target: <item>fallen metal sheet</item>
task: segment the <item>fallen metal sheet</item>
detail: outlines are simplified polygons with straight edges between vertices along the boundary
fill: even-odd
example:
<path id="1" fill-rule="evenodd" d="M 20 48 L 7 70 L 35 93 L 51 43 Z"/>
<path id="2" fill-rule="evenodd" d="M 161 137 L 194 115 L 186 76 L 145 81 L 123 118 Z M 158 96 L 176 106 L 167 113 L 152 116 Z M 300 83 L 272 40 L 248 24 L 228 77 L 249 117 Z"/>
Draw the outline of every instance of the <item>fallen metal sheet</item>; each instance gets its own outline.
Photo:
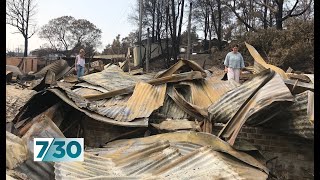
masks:
<path id="1" fill-rule="evenodd" d="M 168 119 L 158 124 L 154 123 L 151 123 L 151 125 L 158 129 L 163 130 L 173 131 L 182 130 L 188 130 L 201 131 L 201 129 L 200 124 L 194 121 L 190 121 L 186 119 L 182 119 L 176 120 Z"/>
<path id="2" fill-rule="evenodd" d="M 191 71 L 189 70 L 197 71 L 201 72 L 201 73 L 204 78 L 206 77 L 206 73 L 201 66 L 199 66 L 196 62 L 189 60 L 181 60 L 175 64 L 168 69 L 156 75 L 155 78 L 159 78 L 173 75 L 173 74 L 178 72 L 176 71 L 183 69 L 181 68 L 185 68 L 188 69 L 184 71 Z"/>
<path id="3" fill-rule="evenodd" d="M 104 93 L 108 92 L 109 91 L 105 89 L 100 86 L 93 85 L 85 82 L 83 83 L 79 83 L 73 86 L 77 87 L 81 87 L 88 88 L 92 89 L 97 90 Z"/>
<path id="4" fill-rule="evenodd" d="M 217 78 L 213 76 L 205 79 L 202 83 L 202 87 L 208 96 L 211 102 L 212 102 L 211 104 L 215 103 L 218 100 L 226 93 L 231 90 L 236 88 L 237 87 L 241 85 L 235 81 L 229 80 L 231 81 L 222 81 L 221 78 Z"/>
<path id="5" fill-rule="evenodd" d="M 164 105 L 160 108 L 159 113 L 167 118 L 176 119 L 190 119 L 191 115 L 194 118 L 198 117 L 187 111 L 192 111 L 193 108 L 190 106 L 194 105 L 207 109 L 209 105 L 210 105 L 216 101 L 224 94 L 240 85 L 234 81 L 223 81 L 215 77 L 208 77 L 202 81 L 194 82 L 192 81 L 180 83 L 180 84 L 187 85 L 188 88 L 181 88 L 189 94 L 182 94 L 179 92 L 180 95 L 184 97 L 185 101 L 180 98 L 181 102 L 185 104 L 188 103 L 191 109 L 188 110 L 188 108 L 179 106 L 177 104 L 171 97 L 166 97 Z"/>
<path id="6" fill-rule="evenodd" d="M 154 79 L 154 77 L 156 73 L 148 73 L 146 74 L 138 75 L 134 75 L 134 77 L 139 79 L 144 82 L 147 82 L 153 79 Z"/>
<path id="7" fill-rule="evenodd" d="M 294 104 L 286 109 L 281 113 L 274 118 L 272 120 L 270 123 L 268 122 L 267 126 L 277 130 L 280 132 L 296 135 L 307 139 L 314 140 L 314 93 L 310 91 L 305 91 L 305 92 L 295 95 L 295 100 Z"/>
<path id="8" fill-rule="evenodd" d="M 84 162 L 55 163 L 55 177 L 57 180 L 62 179 L 112 179 L 110 178 L 119 179 L 216 179 L 220 178 L 227 179 L 267 179 L 269 173 L 268 169 L 253 157 L 245 153 L 233 149 L 230 145 L 213 135 L 204 133 L 186 132 L 176 132 L 157 135 L 143 138 L 115 141 L 107 144 L 104 148 L 92 149 L 85 153 Z"/>
<path id="9" fill-rule="evenodd" d="M 269 69 L 269 68 L 273 70 L 277 73 L 284 79 L 288 79 L 288 78 L 285 72 L 281 69 L 273 65 L 269 64 L 267 64 L 261 56 L 253 46 L 245 42 L 245 44 L 249 52 L 254 59 L 255 61 L 254 65 L 254 69 L 255 73 L 259 73 L 263 70 L 265 69 Z"/>
<path id="10" fill-rule="evenodd" d="M 199 79 L 203 79 L 205 76 L 202 75 L 201 72 L 197 71 L 193 71 L 189 72 L 177 74 L 174 74 L 170 76 L 163 77 L 151 80 L 146 82 L 152 85 L 159 85 L 164 84 L 170 82 L 177 82 L 189 80 Z M 83 96 L 84 98 L 92 100 L 97 100 L 109 98 L 119 95 L 128 94 L 133 92 L 135 85 L 131 86 L 129 86 L 125 88 L 111 91 L 107 92 L 109 93 L 105 93 L 98 95 L 91 95 Z"/>
<path id="11" fill-rule="evenodd" d="M 63 138 L 65 137 L 58 127 L 52 121 L 52 120 L 45 115 L 43 116 L 42 116 L 40 121 L 34 123 L 27 132 L 23 135 L 22 140 L 26 143 L 29 150 L 33 155 L 34 145 L 34 138 Z"/>
<path id="12" fill-rule="evenodd" d="M 23 141 L 22 139 L 7 131 L 6 132 L 6 167 L 10 169 L 13 169 L 18 166 L 28 158 L 28 150 L 26 145 Z"/>
<path id="13" fill-rule="evenodd" d="M 15 170 L 22 173 L 27 175 L 28 177 L 29 178 L 34 180 L 53 179 L 54 177 L 54 172 L 53 163 L 45 162 L 37 162 L 33 160 L 33 154 L 34 146 L 33 148 L 34 142 L 34 138 L 63 138 L 65 137 L 57 126 L 52 121 L 52 120 L 45 115 L 42 115 L 40 121 L 34 122 L 30 129 L 25 133 L 21 139 L 22 139 L 22 144 L 26 144 L 26 147 L 29 155 L 27 160 L 23 163 L 16 167 Z"/>
<path id="14" fill-rule="evenodd" d="M 308 77 L 313 84 L 314 84 L 314 74 L 303 74 Z"/>
<path id="15" fill-rule="evenodd" d="M 55 73 L 53 72 L 49 69 L 46 73 L 44 77 L 43 77 L 41 81 L 35 80 L 34 81 L 31 89 L 36 91 L 40 91 L 52 85 L 56 85 L 57 83 Z"/>
<path id="16" fill-rule="evenodd" d="M 209 113 L 209 117 L 212 122 L 219 122 L 226 123 L 226 126 L 220 131 L 219 136 L 224 138 L 231 144 L 233 144 L 242 126 L 245 122 L 250 125 L 257 125 L 262 124 L 269 120 L 274 116 L 281 111 L 281 107 L 285 107 L 291 104 L 294 100 L 292 95 L 289 90 L 285 85 L 281 77 L 273 72 L 266 71 L 266 73 L 264 73 L 250 81 L 246 82 L 239 87 L 225 94 L 218 102 L 211 105 L 208 109 Z"/>
<path id="17" fill-rule="evenodd" d="M 52 89 L 48 89 L 48 92 L 52 92 L 53 93 L 65 102 L 74 108 L 84 113 L 88 116 L 96 120 L 107 123 L 115 125 L 133 127 L 147 127 L 148 125 L 148 118 L 143 118 L 135 119 L 135 121 L 129 122 L 125 122 L 116 121 L 112 119 L 99 114 L 82 108 L 79 108 L 74 101 L 70 99 L 67 94 L 60 90 L 56 88 Z"/>
<path id="18" fill-rule="evenodd" d="M 292 94 L 298 94 L 303 92 L 309 90 L 314 92 L 314 84 L 312 83 L 308 83 L 300 82 L 299 80 L 295 80 L 287 79 L 289 80 L 284 80 L 285 83 L 290 90 L 291 90 Z"/>
<path id="19" fill-rule="evenodd" d="M 158 85 L 170 82 L 177 82 L 196 79 L 202 79 L 207 76 L 205 71 L 196 63 L 192 61 L 185 60 L 181 60 L 167 70 L 160 73 L 155 76 L 155 79 L 152 79 L 146 82 L 152 85 Z M 115 74 L 119 73 L 121 76 L 118 75 L 116 78 L 112 78 L 116 82 L 123 77 L 130 78 L 131 82 L 120 82 L 125 84 L 124 86 L 119 88 L 119 86 L 113 86 L 112 91 L 100 95 L 88 96 L 83 96 L 86 98 L 92 100 L 98 100 L 112 97 L 118 95 L 128 94 L 132 92 L 136 83 L 131 79 L 135 76 L 129 76 L 119 70 L 119 67 L 114 67 L 110 66 L 103 72 L 107 73 L 108 72 L 112 72 Z M 185 73 L 173 74 L 178 72 L 179 69 Z M 93 82 L 93 79 L 87 79 L 90 84 L 89 80 L 94 84 L 97 82 Z M 102 78 L 100 74 L 99 77 L 96 78 L 97 80 Z M 140 81 L 142 80 L 136 80 L 139 78 L 135 78 L 136 82 Z M 96 84 L 102 86 L 103 82 L 100 84 Z M 110 88 L 103 87 L 109 90 Z M 190 72 L 184 72 L 189 70 Z M 105 77 L 105 79 L 109 77 Z"/>
<path id="20" fill-rule="evenodd" d="M 304 74 L 288 73 L 285 74 L 287 75 L 289 79 L 296 80 L 298 79 L 300 82 L 309 83 L 314 83 L 312 82 L 314 78 L 313 79 L 313 74 L 306 75 Z M 311 78 L 308 77 L 310 76 Z"/>
<path id="21" fill-rule="evenodd" d="M 184 98 L 182 94 L 180 94 L 175 86 L 171 86 L 173 87 L 169 87 L 167 93 L 178 106 L 188 114 L 193 117 L 200 121 L 201 121 L 208 118 L 208 114 L 207 110 L 203 107 L 197 106 L 190 103 Z"/>
<path id="22" fill-rule="evenodd" d="M 166 89 L 166 85 L 153 86 L 143 82 L 139 82 L 136 86 L 134 91 L 131 96 L 117 97 L 112 98 L 108 100 L 95 101 L 96 106 L 91 108 L 90 110 L 97 112 L 97 113 L 114 119 L 118 121 L 131 121 L 137 118 L 149 117 L 152 112 L 156 109 L 163 105 L 165 94 Z M 91 105 L 86 105 L 89 106 Z"/>
<path id="23" fill-rule="evenodd" d="M 104 112 L 100 112 L 98 107 L 98 112 L 99 114 L 103 114 L 118 121 L 132 121 L 137 118 L 149 117 L 152 112 L 162 106 L 164 101 L 166 89 L 166 84 L 155 86 L 153 86 L 149 84 L 141 82 L 140 82 L 136 84 L 135 89 L 132 95 L 124 106 L 118 108 L 115 106 L 109 108 L 107 107 L 103 108 Z"/>
<path id="24" fill-rule="evenodd" d="M 27 101 L 35 94 L 36 94 L 36 91 L 31 90 L 27 89 L 22 89 L 17 87 L 13 85 L 6 85 L 6 122 L 11 122 L 18 113 L 21 107 L 24 106 Z"/>
<path id="25" fill-rule="evenodd" d="M 58 80 L 62 78 L 64 76 L 69 74 L 67 73 L 70 73 L 72 68 L 68 65 L 67 61 L 63 60 L 57 60 L 52 63 L 46 66 L 36 73 L 34 74 L 36 78 L 40 78 L 45 76 L 48 70 L 50 70 L 55 74 L 56 80 Z"/>
<path id="26" fill-rule="evenodd" d="M 65 76 L 63 79 L 63 82 L 74 83 L 78 82 L 78 80 L 77 76 L 73 75 L 67 75 L 69 76 Z"/>
<path id="27" fill-rule="evenodd" d="M 113 65 L 100 72 L 87 75 L 80 78 L 81 79 L 93 85 L 101 86 L 102 87 L 109 91 L 125 88 L 130 86 L 134 86 L 136 82 L 140 81 L 139 79 L 134 77 L 134 76 L 129 75 L 121 70 L 118 66 Z"/>
<path id="28" fill-rule="evenodd" d="M 167 118 L 176 119 L 189 119 L 192 117 L 184 111 L 168 96 L 166 96 L 164 102 L 164 103 L 162 107 L 160 107 L 159 111 L 158 111 L 160 115 Z"/>
<path id="29" fill-rule="evenodd" d="M 139 68 L 139 69 L 130 70 L 130 72 L 128 72 L 128 74 L 133 75 L 139 74 L 143 74 L 143 68 Z"/>
<path id="30" fill-rule="evenodd" d="M 66 88 L 62 88 L 67 94 L 75 103 L 78 107 L 82 108 L 86 108 L 99 114 L 113 119 L 117 121 L 132 121 L 139 118 L 149 117 L 152 112 L 156 109 L 163 105 L 166 89 L 166 84 L 155 86 L 146 83 L 140 82 L 135 86 L 135 89 L 131 97 L 126 101 L 123 99 L 121 99 L 121 102 L 115 102 L 114 99 L 109 102 L 104 100 L 100 101 L 91 102 L 79 96 L 79 92 L 77 93 Z M 89 93 L 93 94 L 93 90 L 89 89 L 87 90 L 83 90 L 83 94 Z"/>
<path id="31" fill-rule="evenodd" d="M 94 89 L 88 88 L 77 88 L 72 90 L 72 91 L 78 95 L 81 96 L 88 95 L 86 94 L 97 95 L 103 93 L 99 91 Z"/>
<path id="32" fill-rule="evenodd" d="M 43 121 L 44 118 L 43 117 L 45 116 L 52 120 L 57 126 L 60 126 L 62 121 L 63 121 L 62 108 L 61 103 L 58 103 L 50 107 L 46 110 L 29 121 L 26 121 L 26 123 L 21 124 L 21 126 L 16 124 L 20 137 L 21 136 L 25 135 L 25 134 L 33 125 Z"/>
<path id="33" fill-rule="evenodd" d="M 30 180 L 26 174 L 19 172 L 15 170 L 6 169 L 6 180 Z"/>
<path id="34" fill-rule="evenodd" d="M 33 161 L 33 159 L 29 159 L 27 160 L 15 169 L 15 171 L 25 174 L 30 179 L 35 180 L 54 179 L 54 169 L 53 164 L 54 163 Z"/>
<path id="35" fill-rule="evenodd" d="M 212 122 L 217 123 L 227 123 L 236 113 L 240 108 L 240 107 L 243 103 L 266 78 L 265 74 L 260 74 L 262 75 L 258 76 L 252 80 L 244 83 L 240 86 L 230 91 L 225 94 L 217 101 L 211 105 L 209 106 L 208 110 L 209 114 L 209 118 Z"/>
<path id="36" fill-rule="evenodd" d="M 23 75 L 22 71 L 16 66 L 10 65 L 6 65 L 6 71 L 9 71 L 13 72 L 13 76 Z"/>

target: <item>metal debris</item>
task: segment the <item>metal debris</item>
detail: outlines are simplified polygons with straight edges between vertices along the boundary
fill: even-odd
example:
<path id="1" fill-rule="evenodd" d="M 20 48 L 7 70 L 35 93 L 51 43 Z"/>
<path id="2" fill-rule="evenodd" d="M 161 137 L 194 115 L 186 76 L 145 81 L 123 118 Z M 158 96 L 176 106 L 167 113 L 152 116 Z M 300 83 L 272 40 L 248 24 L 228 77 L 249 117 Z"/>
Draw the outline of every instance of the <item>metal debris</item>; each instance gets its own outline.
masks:
<path id="1" fill-rule="evenodd" d="M 26 144 L 24 143 L 22 139 L 7 131 L 6 132 L 6 167 L 10 169 L 13 169 L 23 162 L 28 158 L 28 152 Z"/>
<path id="2" fill-rule="evenodd" d="M 21 107 L 24 106 L 27 101 L 35 94 L 36 94 L 36 91 L 25 89 L 22 88 L 14 85 L 7 85 L 6 88 L 6 122 L 11 122 L 14 118 L 19 112 Z"/>
<path id="3" fill-rule="evenodd" d="M 63 163 L 55 163 L 55 179 L 82 179 L 95 177 L 105 179 L 111 178 L 166 179 L 206 179 L 219 178 L 232 179 L 236 178 L 253 179 L 266 179 L 268 175 L 267 168 L 248 154 L 235 150 L 229 145 L 215 136 L 203 133 L 185 132 L 177 132 L 173 133 L 162 134 L 148 137 L 128 140 L 120 140 L 112 142 L 103 148 L 89 150 L 85 155 L 84 163 L 79 162 Z"/>

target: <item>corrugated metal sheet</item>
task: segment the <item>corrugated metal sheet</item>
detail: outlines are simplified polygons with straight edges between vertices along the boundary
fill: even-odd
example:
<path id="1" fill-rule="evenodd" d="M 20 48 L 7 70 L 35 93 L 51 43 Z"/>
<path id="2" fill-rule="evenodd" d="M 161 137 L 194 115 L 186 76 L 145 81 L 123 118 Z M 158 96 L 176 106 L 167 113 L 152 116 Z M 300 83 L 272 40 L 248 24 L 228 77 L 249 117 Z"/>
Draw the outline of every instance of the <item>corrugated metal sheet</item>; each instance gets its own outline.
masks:
<path id="1" fill-rule="evenodd" d="M 9 71 L 13 72 L 13 76 L 22 75 L 23 75 L 22 71 L 20 70 L 21 69 L 16 66 L 10 65 L 6 65 L 6 70 Z"/>
<path id="2" fill-rule="evenodd" d="M 166 84 L 155 86 L 146 83 L 140 82 L 135 86 L 134 91 L 130 98 L 126 101 L 126 99 L 119 99 L 114 98 L 110 100 L 89 101 L 79 95 L 94 94 L 101 94 L 95 90 L 80 88 L 73 90 L 61 87 L 67 94 L 75 103 L 78 107 L 83 108 L 87 108 L 92 111 L 96 112 L 101 115 L 106 116 L 113 119 L 117 121 L 131 121 L 137 118 L 149 117 L 152 112 L 162 106 L 164 101 L 166 89 Z"/>
<path id="3" fill-rule="evenodd" d="M 297 135 L 304 138 L 312 140 L 314 139 L 314 111 L 314 93 L 310 91 L 305 91 L 305 92 L 295 95 L 295 100 L 294 104 L 286 109 L 274 118 L 271 122 L 266 125 L 268 125 L 272 128 L 276 129 L 281 132 Z"/>
<path id="4" fill-rule="evenodd" d="M 96 120 L 107 123 L 115 125 L 133 127 L 147 127 L 148 125 L 148 118 L 141 118 L 134 120 L 136 121 L 128 122 L 123 121 L 125 122 L 116 121 L 110 118 L 106 117 L 94 112 L 81 108 L 78 107 L 74 101 L 69 98 L 67 94 L 60 90 L 56 88 L 52 89 L 48 89 L 48 91 L 53 93 L 56 95 L 65 102 L 74 108 L 84 113 L 88 116 Z M 77 98 L 79 96 L 72 92 L 71 94 L 74 95 L 76 95 Z"/>
<path id="5" fill-rule="evenodd" d="M 188 130 L 201 131 L 200 123 L 194 121 L 190 121 L 186 119 L 173 120 L 171 119 L 167 119 L 158 124 L 154 123 L 151 123 L 151 125 L 158 129 L 163 130 L 173 131 L 182 130 Z"/>
<path id="6" fill-rule="evenodd" d="M 189 115 L 184 111 L 168 96 L 166 96 L 164 102 L 163 106 L 161 108 L 160 106 L 159 112 L 161 115 L 167 118 L 176 119 L 189 119 L 192 117 Z"/>
<path id="7" fill-rule="evenodd" d="M 54 179 L 54 169 L 53 164 L 54 163 L 32 161 L 34 160 L 32 159 L 28 159 L 18 167 L 15 170 L 22 173 L 27 175 L 29 179 L 35 180 Z M 31 157 L 33 158 L 33 156 Z"/>
<path id="8" fill-rule="evenodd" d="M 284 81 L 290 90 L 291 90 L 292 94 L 298 94 L 303 92 L 307 90 L 315 91 L 314 90 L 314 84 L 312 83 L 305 83 L 298 80 L 294 80 L 288 79 L 289 80 L 284 80 Z"/>
<path id="9" fill-rule="evenodd" d="M 165 84 L 171 82 L 178 82 L 191 80 L 198 79 L 202 79 L 206 77 L 206 75 L 203 75 L 203 73 L 199 71 L 192 71 L 188 72 L 176 74 L 173 74 L 169 76 L 159 78 L 150 80 L 151 81 L 145 82 L 153 85 L 158 85 Z M 113 97 L 118 95 L 129 94 L 133 92 L 135 85 L 131 86 L 129 86 L 124 88 L 111 91 L 107 93 L 104 93 L 100 95 L 95 95 L 93 96 L 91 95 L 87 96 L 83 96 L 86 98 L 92 100 L 99 100 Z"/>
<path id="10" fill-rule="evenodd" d="M 28 155 L 28 152 L 26 144 L 24 143 L 22 139 L 7 131 L 6 132 L 6 167 L 10 169 L 12 169 L 16 167 L 27 159 Z"/>
<path id="11" fill-rule="evenodd" d="M 63 60 L 57 60 L 52 63 L 41 69 L 41 70 L 34 74 L 36 78 L 44 77 L 47 71 L 50 70 L 55 73 L 56 80 L 58 80 L 64 76 L 65 75 L 67 75 L 72 68 L 68 65 L 67 61 Z"/>
<path id="12" fill-rule="evenodd" d="M 181 83 L 179 84 L 185 85 L 183 89 L 184 92 L 179 91 L 179 94 L 189 103 L 197 106 L 206 108 L 221 97 L 222 95 L 240 85 L 234 81 L 222 81 L 216 77 L 208 77 L 202 81 L 190 81 Z M 192 115 L 194 119 L 195 117 L 191 114 L 187 114 L 188 110 L 185 110 L 176 104 L 170 97 L 166 97 L 165 100 L 164 105 L 160 108 L 159 113 L 163 115 L 168 118 L 177 119 L 190 119 Z"/>
<path id="13" fill-rule="evenodd" d="M 196 62 L 189 60 L 181 60 L 179 61 L 168 69 L 162 72 L 158 73 L 155 77 L 155 78 L 159 78 L 173 75 L 173 74 L 178 72 L 176 71 L 183 69 L 181 68 L 185 68 L 190 71 L 190 70 L 197 71 L 201 72 L 201 73 L 204 78 L 206 77 L 206 73 L 201 66 L 199 66 Z M 186 71 L 185 69 L 184 71 Z"/>
<path id="14" fill-rule="evenodd" d="M 111 66 L 104 70 L 100 72 L 91 74 L 81 77 L 81 79 L 93 85 L 101 86 L 102 87 L 109 91 L 114 90 L 120 89 L 135 85 L 136 82 L 141 81 L 141 80 L 124 72 L 118 67 Z"/>
<path id="15" fill-rule="evenodd" d="M 120 106 L 116 105 L 109 108 L 108 106 L 101 108 L 98 107 L 97 110 L 98 113 L 114 119 L 120 121 L 131 121 L 137 118 L 149 117 L 152 112 L 162 106 L 164 101 L 166 89 L 166 84 L 155 86 L 146 83 L 140 82 L 136 84 L 135 89 L 132 95 L 125 104 L 120 104 Z"/>
<path id="16" fill-rule="evenodd" d="M 278 107 L 287 106 L 293 101 L 293 97 L 291 93 L 284 83 L 281 77 L 277 74 L 273 76 L 271 71 L 269 73 L 255 77 L 254 79 L 245 83 L 239 87 L 225 94 L 218 102 L 213 104 L 208 108 L 210 121 L 227 123 L 225 127 L 221 131 L 218 135 L 227 139 L 229 143 L 233 144 L 236 137 L 242 126 L 245 122 L 251 125 L 256 125 L 261 124 L 271 119 L 271 118 L 282 110 Z"/>
<path id="17" fill-rule="evenodd" d="M 254 59 L 255 61 L 254 66 L 254 70 L 256 73 L 260 73 L 261 71 L 265 69 L 269 69 L 269 68 L 273 70 L 277 73 L 284 79 L 288 79 L 288 78 L 285 72 L 281 69 L 273 65 L 269 64 L 267 64 L 261 56 L 254 47 L 249 44 L 245 42 L 245 44 L 249 52 Z M 263 67 L 265 68 L 262 68 Z"/>
<path id="18" fill-rule="evenodd" d="M 208 109 L 209 113 L 209 117 L 211 121 L 221 123 L 226 123 L 233 117 L 240 107 L 244 102 L 262 82 L 266 79 L 266 75 L 260 75 L 251 80 L 246 82 L 240 86 L 228 92 L 220 98 L 217 102 L 212 104 Z M 268 85 L 264 87 L 264 89 L 269 88 L 263 95 L 265 100 L 258 103 L 269 103 L 276 100 L 272 94 L 280 96 L 281 91 L 285 92 L 288 96 L 291 95 L 293 101 L 293 98 L 290 92 L 281 79 L 277 75 L 273 78 L 274 80 L 269 82 Z M 270 93 L 270 95 L 267 94 Z"/>
<path id="19" fill-rule="evenodd" d="M 109 91 L 105 89 L 100 86 L 93 85 L 85 82 L 83 83 L 79 83 L 73 86 L 77 87 L 81 87 L 88 88 L 92 89 L 97 90 L 104 93 L 108 92 Z"/>
<path id="20" fill-rule="evenodd" d="M 236 150 L 226 143 L 213 135 L 203 133 L 185 132 L 175 132 L 142 138 L 126 140 L 121 140 L 109 143 L 105 148 L 93 149 L 85 153 L 85 162 L 55 163 L 55 179 L 62 179 L 128 179 L 132 178 L 143 179 L 214 179 L 218 178 L 229 179 L 267 179 L 268 173 L 268 169 L 251 156 L 245 153 Z"/>
<path id="21" fill-rule="evenodd" d="M 18 113 L 21 107 L 24 106 L 27 101 L 35 94 L 36 94 L 36 91 L 32 90 L 19 88 L 13 85 L 7 85 L 6 88 L 6 122 L 11 122 Z"/>
<path id="22" fill-rule="evenodd" d="M 99 94 L 103 93 L 99 91 L 94 89 L 86 88 L 78 88 L 71 90 L 78 95 L 81 96 L 89 94 L 90 94 L 94 95 Z"/>
<path id="23" fill-rule="evenodd" d="M 314 74 L 303 74 L 308 77 L 313 84 L 314 84 Z"/>

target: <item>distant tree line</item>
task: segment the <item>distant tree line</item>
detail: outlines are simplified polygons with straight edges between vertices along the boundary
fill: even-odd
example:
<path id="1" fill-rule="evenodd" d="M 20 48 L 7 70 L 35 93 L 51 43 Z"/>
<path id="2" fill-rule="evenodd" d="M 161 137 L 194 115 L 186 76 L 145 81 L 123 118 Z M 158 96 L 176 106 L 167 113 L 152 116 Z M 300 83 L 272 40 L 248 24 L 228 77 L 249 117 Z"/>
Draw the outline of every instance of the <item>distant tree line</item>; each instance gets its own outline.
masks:
<path id="1" fill-rule="evenodd" d="M 204 36 L 204 40 L 203 51 L 210 53 L 213 37 L 217 41 L 216 45 L 220 51 L 223 49 L 224 41 L 236 39 L 240 39 L 245 36 L 250 32 L 258 32 L 264 29 L 274 28 L 281 31 L 286 28 L 292 19 L 296 19 L 306 21 L 313 21 L 314 13 L 314 5 L 312 0 L 295 0 L 291 1 L 277 0 L 142 0 L 142 39 L 146 39 L 147 29 L 150 28 L 150 39 L 151 43 L 157 43 L 161 45 L 161 49 L 168 64 L 171 59 L 176 61 L 179 54 L 179 49 L 181 45 L 186 45 L 187 41 L 187 31 L 182 29 L 188 24 L 187 18 L 189 11 L 189 6 L 192 2 L 192 22 L 191 39 L 194 43 L 198 38 L 197 32 L 202 31 Z M 70 16 L 63 16 L 51 20 L 45 25 L 38 30 L 39 37 L 47 41 L 40 49 L 35 50 L 38 54 L 53 53 L 58 53 L 63 54 L 68 57 L 78 52 L 80 48 L 84 48 L 87 52 L 87 56 L 92 56 L 97 53 L 96 49 L 101 45 L 101 30 L 88 20 L 82 19 L 76 19 Z M 33 17 L 36 12 L 36 5 L 35 0 L 7 0 L 6 15 L 7 13 L 7 23 L 17 28 L 18 32 L 22 34 L 25 40 L 25 49 L 24 56 L 27 56 L 28 40 L 36 33 L 35 29 L 35 25 Z M 138 31 L 134 30 L 125 37 L 116 36 L 112 44 L 108 44 L 101 54 L 119 54 L 126 53 L 127 49 L 138 42 Z M 129 19 L 135 24 L 139 24 L 139 0 L 137 0 L 136 9 Z"/>
<path id="2" fill-rule="evenodd" d="M 187 24 L 186 16 L 189 12 L 189 4 L 192 3 L 192 26 L 196 27 L 196 31 L 202 31 L 204 35 L 204 51 L 211 53 L 211 39 L 216 38 L 218 42 L 218 49 L 222 51 L 223 40 L 230 40 L 240 38 L 248 32 L 256 32 L 262 29 L 274 28 L 281 30 L 285 27 L 288 20 L 293 18 L 313 21 L 314 13 L 313 0 L 297 0 L 293 1 L 275 0 L 191 0 L 187 1 L 183 0 L 142 0 L 143 17 L 142 22 L 144 36 L 148 27 L 150 30 L 151 42 L 158 42 L 160 45 L 163 40 L 167 44 L 163 48 L 165 52 L 167 60 L 172 58 L 176 61 L 179 51 L 179 47 L 184 40 L 182 40 L 182 26 Z M 137 24 L 139 23 L 139 0 L 137 0 L 137 4 L 135 14 L 131 15 L 130 20 Z M 168 50 L 173 48 L 173 52 Z"/>

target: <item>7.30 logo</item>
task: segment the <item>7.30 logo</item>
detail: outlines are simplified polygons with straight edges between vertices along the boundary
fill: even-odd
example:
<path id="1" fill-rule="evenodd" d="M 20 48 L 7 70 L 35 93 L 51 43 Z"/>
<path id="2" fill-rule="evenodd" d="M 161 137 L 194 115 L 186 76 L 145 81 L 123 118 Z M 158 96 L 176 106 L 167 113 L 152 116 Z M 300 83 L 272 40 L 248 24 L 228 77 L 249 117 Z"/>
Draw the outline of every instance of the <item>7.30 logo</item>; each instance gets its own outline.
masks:
<path id="1" fill-rule="evenodd" d="M 84 149 L 83 142 L 83 138 L 34 138 L 34 161 L 42 161 L 59 162 L 64 161 L 62 162 L 79 161 L 83 161 L 83 153 Z"/>

